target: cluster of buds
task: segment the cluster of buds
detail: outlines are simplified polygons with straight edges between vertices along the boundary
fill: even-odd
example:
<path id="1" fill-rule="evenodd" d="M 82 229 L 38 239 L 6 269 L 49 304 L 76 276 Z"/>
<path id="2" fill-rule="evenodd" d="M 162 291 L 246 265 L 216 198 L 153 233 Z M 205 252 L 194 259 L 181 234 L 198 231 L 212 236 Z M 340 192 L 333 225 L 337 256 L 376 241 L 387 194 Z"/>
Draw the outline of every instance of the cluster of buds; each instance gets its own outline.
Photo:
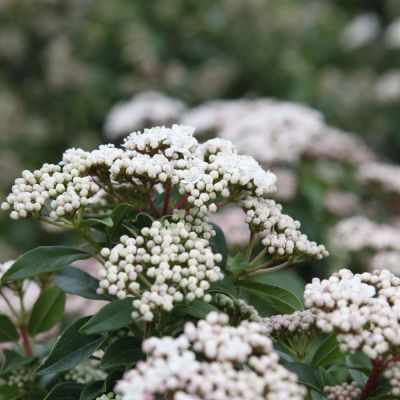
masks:
<path id="1" fill-rule="evenodd" d="M 343 383 L 339 385 L 333 386 L 328 386 L 324 387 L 324 391 L 327 395 L 326 400 L 358 400 L 361 394 L 361 389 L 358 384 L 358 383 L 354 381 L 350 383 Z"/>
<path id="2" fill-rule="evenodd" d="M 245 398 L 250 400 L 275 399 L 303 399 L 306 390 L 298 384 L 296 376 L 278 363 L 279 356 L 274 352 L 271 340 L 263 334 L 261 326 L 257 323 L 245 322 L 236 327 L 229 326 L 227 314 L 211 313 L 196 325 L 190 322 L 186 323 L 183 333 L 178 337 L 150 338 L 144 341 L 143 350 L 148 356 L 146 361 L 139 362 L 134 369 L 128 372 L 115 388 L 121 394 L 123 400 L 154 400 L 163 395 L 171 399 L 219 399 L 223 400 Z"/>
<path id="3" fill-rule="evenodd" d="M 64 378 L 65 381 L 69 381 L 76 382 L 82 384 L 87 384 L 99 380 L 104 380 L 107 376 L 104 370 L 100 369 L 100 362 L 96 359 L 89 359 L 71 369 L 65 373 Z"/>
<path id="4" fill-rule="evenodd" d="M 400 396 L 400 361 L 392 361 L 387 364 L 387 365 L 383 374 L 388 381 L 389 381 L 391 388 L 391 394 L 396 397 Z"/>
<path id="5" fill-rule="evenodd" d="M 212 302 L 220 311 L 230 316 L 230 324 L 239 323 L 245 321 L 260 322 L 261 318 L 257 310 L 252 306 L 248 304 L 244 301 L 240 299 L 233 298 L 229 296 L 222 293 L 216 293 L 213 297 Z"/>
<path id="6" fill-rule="evenodd" d="M 283 315 L 276 315 L 262 319 L 262 323 L 266 331 L 270 336 L 278 338 L 281 337 L 292 337 L 296 335 L 310 335 L 314 330 L 316 322 L 316 315 L 310 310 L 306 310 L 302 311 L 297 311 L 291 314 Z"/>
<path id="7" fill-rule="evenodd" d="M 122 396 L 113 392 L 109 392 L 107 393 L 102 395 L 96 398 L 95 400 L 122 400 Z"/>
<path id="8" fill-rule="evenodd" d="M 122 298 L 133 296 L 134 318 L 142 317 L 146 320 L 153 320 L 155 310 L 171 311 L 175 303 L 200 299 L 210 302 L 211 296 L 207 292 L 212 282 L 222 279 L 223 275 L 218 265 L 222 259 L 221 254 L 214 254 L 210 246 L 209 240 L 215 233 L 204 215 L 191 213 L 178 212 L 173 215 L 170 221 L 166 219 L 153 222 L 151 226 L 143 228 L 140 235 L 134 238 L 126 236 L 121 237 L 120 242 L 113 249 L 103 248 L 101 254 L 106 261 L 103 268 L 100 272 L 100 282 L 99 293 L 107 293 Z"/>
<path id="9" fill-rule="evenodd" d="M 304 295 L 306 306 L 313 308 L 317 318 L 316 327 L 328 333 L 333 331 L 337 333 L 337 338 L 340 348 L 344 352 L 353 352 L 359 350 L 365 353 L 369 358 L 374 359 L 385 356 L 389 352 L 400 345 L 400 321 L 398 310 L 400 303 L 400 279 L 386 270 L 377 270 L 371 273 L 354 274 L 349 270 L 343 269 L 333 274 L 328 280 L 321 280 L 315 277 L 312 282 L 306 286 Z"/>

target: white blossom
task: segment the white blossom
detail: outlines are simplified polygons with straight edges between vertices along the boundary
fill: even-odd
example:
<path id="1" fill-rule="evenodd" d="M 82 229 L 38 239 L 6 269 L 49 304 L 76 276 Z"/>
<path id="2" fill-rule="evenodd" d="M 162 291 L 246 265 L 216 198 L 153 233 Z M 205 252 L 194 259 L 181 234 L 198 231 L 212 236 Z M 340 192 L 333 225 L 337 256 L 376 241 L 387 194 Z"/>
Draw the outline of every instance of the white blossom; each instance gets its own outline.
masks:
<path id="1" fill-rule="evenodd" d="M 205 320 L 199 321 L 197 326 L 190 322 L 186 323 L 183 334 L 176 338 L 167 337 L 146 339 L 143 344 L 143 351 L 147 353 L 147 360 L 138 363 L 135 369 L 128 371 L 115 389 L 122 394 L 122 400 L 147 400 L 156 399 L 160 394 L 176 400 L 187 399 L 197 400 L 226 399 L 270 400 L 287 399 L 295 400 L 304 398 L 305 391 L 297 382 L 296 376 L 278 364 L 278 355 L 274 352 L 271 341 L 262 331 L 261 325 L 244 321 L 237 327 L 227 326 L 228 316 L 224 314 L 210 313 Z"/>

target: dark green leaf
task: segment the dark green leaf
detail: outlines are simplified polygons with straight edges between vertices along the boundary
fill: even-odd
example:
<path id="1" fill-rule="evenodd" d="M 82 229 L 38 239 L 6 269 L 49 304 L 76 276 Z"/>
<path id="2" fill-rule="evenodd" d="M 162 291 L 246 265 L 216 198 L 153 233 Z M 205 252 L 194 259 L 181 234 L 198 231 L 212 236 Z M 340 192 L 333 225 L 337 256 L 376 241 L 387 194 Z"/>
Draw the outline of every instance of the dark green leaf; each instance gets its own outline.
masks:
<path id="1" fill-rule="evenodd" d="M 101 362 L 101 367 L 106 369 L 113 368 L 119 366 L 130 366 L 134 363 L 143 358 L 144 355 L 141 349 L 141 341 L 136 338 L 128 336 L 119 339 L 112 343 L 105 352 Z"/>
<path id="2" fill-rule="evenodd" d="M 103 307 L 100 311 L 91 318 L 86 324 L 82 326 L 81 331 L 84 334 L 90 334 L 107 332 L 116 330 L 131 324 L 133 321 L 132 317 L 133 307 L 133 298 L 127 298 L 125 299 L 117 299 Z"/>
<path id="3" fill-rule="evenodd" d="M 84 219 L 84 221 L 82 223 L 83 226 L 88 227 L 92 227 L 98 225 L 103 225 L 109 228 L 112 228 L 114 223 L 111 217 L 108 217 L 104 218 L 90 218 Z"/>
<path id="4" fill-rule="evenodd" d="M 340 352 L 338 343 L 337 342 L 335 334 L 331 334 L 324 340 L 317 350 L 312 360 L 311 364 L 316 367 L 321 366 L 327 366 L 334 363 L 340 359 L 346 356 Z"/>
<path id="5" fill-rule="evenodd" d="M 58 246 L 43 246 L 29 251 L 19 257 L 16 261 L 4 275 L 1 280 L 3 282 L 8 282 L 27 278 L 39 275 L 39 274 L 49 272 L 54 272 L 78 260 L 91 257 L 90 254 L 81 250 L 68 247 Z"/>
<path id="6" fill-rule="evenodd" d="M 113 226 L 107 229 L 107 233 L 109 238 L 111 238 L 111 239 L 115 237 L 118 230 L 121 226 L 125 218 L 133 219 L 135 215 L 135 213 L 130 205 L 126 204 L 121 204 L 114 208 L 114 209 L 111 214 L 110 217 L 113 222 Z"/>
<path id="7" fill-rule="evenodd" d="M 368 378 L 367 374 L 369 373 L 367 365 L 370 363 L 365 361 L 364 355 L 354 354 L 346 357 L 346 363 L 349 368 L 349 373 L 352 379 L 358 383 L 362 388 L 366 383 Z"/>
<path id="8" fill-rule="evenodd" d="M 191 316 L 198 319 L 204 319 L 210 312 L 214 311 L 218 311 L 218 309 L 213 305 L 200 300 L 195 300 L 193 301 L 187 305 L 178 305 L 175 307 L 175 311 Z"/>
<path id="9" fill-rule="evenodd" d="M 17 387 L 13 386 L 4 385 L 0 385 L 0 400 L 13 400 L 17 399 L 21 397 L 21 393 Z"/>
<path id="10" fill-rule="evenodd" d="M 79 400 L 93 400 L 101 396 L 104 392 L 104 381 L 96 381 L 87 385 L 81 392 Z"/>
<path id="11" fill-rule="evenodd" d="M 75 294 L 85 298 L 99 300 L 108 300 L 109 297 L 102 295 L 98 295 L 96 291 L 99 286 L 99 281 L 84 271 L 78 268 L 72 267 L 65 267 L 55 276 L 54 282 L 60 289 L 67 293 Z"/>
<path id="12" fill-rule="evenodd" d="M 0 342 L 11 342 L 16 341 L 20 338 L 19 337 L 18 333 L 14 325 L 7 315 L 0 315 Z"/>
<path id="13" fill-rule="evenodd" d="M 236 288 L 235 286 L 228 276 L 224 276 L 222 280 L 215 282 L 212 283 L 210 289 L 207 291 L 210 293 L 215 292 L 222 293 L 230 297 L 236 297 Z"/>
<path id="14" fill-rule="evenodd" d="M 212 249 L 214 253 L 218 253 L 222 255 L 223 259 L 221 265 L 224 268 L 226 265 L 227 260 L 228 256 L 228 249 L 226 239 L 224 233 L 221 228 L 217 225 L 213 223 L 211 223 L 212 226 L 216 233 L 216 235 L 210 239 L 210 244 Z"/>
<path id="15" fill-rule="evenodd" d="M 56 287 L 50 287 L 43 292 L 37 300 L 33 307 L 28 324 L 28 332 L 32 335 L 47 331 L 51 328 L 63 318 L 65 302 L 65 295 L 61 290 Z"/>
<path id="16" fill-rule="evenodd" d="M 4 349 L 3 351 L 4 357 L 4 362 L 2 366 L 1 373 L 2 374 L 6 374 L 13 371 L 14 370 L 23 366 L 27 365 L 32 362 L 33 358 L 31 357 L 25 357 L 13 350 Z"/>
<path id="17" fill-rule="evenodd" d="M 261 298 L 267 302 L 274 308 L 279 312 L 286 314 L 287 313 L 292 313 L 299 310 L 303 310 L 303 306 L 301 302 L 296 295 L 285 289 L 275 286 L 270 285 L 260 282 L 245 280 L 240 280 L 236 282 L 237 286 L 243 287 L 248 291 L 257 296 Z"/>
<path id="18" fill-rule="evenodd" d="M 86 359 L 96 351 L 100 345 L 104 342 L 105 338 L 99 335 L 84 335 L 80 333 L 81 327 L 88 321 L 90 317 L 84 317 L 74 322 L 64 330 L 58 339 L 45 362 L 40 367 L 37 372 L 42 375 L 45 374 L 62 372 L 74 367 Z"/>
<path id="19" fill-rule="evenodd" d="M 75 400 L 79 399 L 84 386 L 85 385 L 73 382 L 64 382 L 56 385 L 47 395 L 44 400 Z"/>
<path id="20" fill-rule="evenodd" d="M 323 386 L 335 386 L 337 383 L 332 375 L 328 372 L 326 368 L 322 367 L 319 368 L 323 384 Z"/>
<path id="21" fill-rule="evenodd" d="M 318 369 L 305 364 L 299 363 L 289 363 L 284 365 L 287 368 L 298 376 L 299 382 L 303 384 L 311 389 L 323 394 L 323 384 L 320 371 Z"/>

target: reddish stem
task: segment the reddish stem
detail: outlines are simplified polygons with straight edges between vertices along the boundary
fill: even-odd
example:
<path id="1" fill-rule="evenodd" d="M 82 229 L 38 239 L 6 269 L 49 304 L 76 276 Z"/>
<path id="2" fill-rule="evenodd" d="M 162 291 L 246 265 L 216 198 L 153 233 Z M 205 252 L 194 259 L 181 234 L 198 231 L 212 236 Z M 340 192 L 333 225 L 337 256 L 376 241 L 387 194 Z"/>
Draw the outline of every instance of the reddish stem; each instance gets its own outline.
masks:
<path id="1" fill-rule="evenodd" d="M 175 203 L 174 207 L 175 209 L 179 209 L 186 203 L 189 196 L 190 195 L 185 195 Z"/>
<path id="2" fill-rule="evenodd" d="M 169 205 L 171 196 L 172 188 L 172 183 L 170 179 L 168 179 L 167 182 L 165 194 L 164 205 L 162 215 L 167 215 L 169 210 Z"/>
<path id="3" fill-rule="evenodd" d="M 383 363 L 380 361 L 376 360 L 372 360 L 372 363 L 373 367 L 366 384 L 361 394 L 360 399 L 361 400 L 367 400 L 370 395 L 380 375 L 383 370 Z"/>
<path id="4" fill-rule="evenodd" d="M 31 357 L 33 356 L 33 353 L 30 341 L 30 339 L 25 326 L 19 326 L 20 334 L 21 332 L 22 343 L 26 356 Z"/>

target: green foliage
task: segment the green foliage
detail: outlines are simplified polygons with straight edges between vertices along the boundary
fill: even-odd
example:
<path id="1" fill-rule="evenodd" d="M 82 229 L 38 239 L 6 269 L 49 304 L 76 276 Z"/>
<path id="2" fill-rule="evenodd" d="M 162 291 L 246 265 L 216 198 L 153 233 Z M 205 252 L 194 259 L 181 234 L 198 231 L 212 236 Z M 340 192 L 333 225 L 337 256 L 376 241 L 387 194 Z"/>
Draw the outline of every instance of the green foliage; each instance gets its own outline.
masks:
<path id="1" fill-rule="evenodd" d="M 90 318 L 88 317 L 84 317 L 74 322 L 64 330 L 65 331 L 61 334 L 47 358 L 37 371 L 39 375 L 50 374 L 66 371 L 74 367 L 92 355 L 100 346 L 104 342 L 105 337 L 98 335 L 87 335 L 80 333 L 80 330 Z"/>
<path id="2" fill-rule="evenodd" d="M 29 319 L 28 328 L 29 333 L 33 336 L 39 333 L 47 331 L 63 319 L 65 300 L 65 295 L 61 290 L 56 287 L 51 287 L 42 292 L 42 293 L 34 305 Z"/>
<path id="3" fill-rule="evenodd" d="M 29 251 L 21 256 L 2 277 L 1 281 L 5 283 L 39 276 L 40 274 L 58 271 L 62 268 L 69 265 L 75 261 L 89 258 L 90 254 L 81 250 L 62 246 L 43 246 Z"/>
<path id="4" fill-rule="evenodd" d="M 91 318 L 80 328 L 80 332 L 88 335 L 107 332 L 114 331 L 133 323 L 132 314 L 133 308 L 132 303 L 132 299 L 127 298 L 125 299 L 119 299 L 107 304 L 95 315 Z"/>
<path id="5" fill-rule="evenodd" d="M 303 310 L 303 305 L 299 299 L 292 293 L 285 289 L 278 287 L 255 281 L 240 280 L 235 283 L 239 286 L 243 288 L 270 304 L 274 308 L 279 312 L 285 314 L 289 314 L 295 311 Z"/>
<path id="6" fill-rule="evenodd" d="M 0 315 L 0 342 L 11 342 L 15 341 L 19 339 L 19 335 L 14 325 L 7 315 Z"/>
<path id="7" fill-rule="evenodd" d="M 54 281 L 55 285 L 66 293 L 78 295 L 84 298 L 98 300 L 105 300 L 110 298 L 103 295 L 99 295 L 96 291 L 98 287 L 98 280 L 82 270 L 74 267 L 65 267 L 55 276 Z"/>

